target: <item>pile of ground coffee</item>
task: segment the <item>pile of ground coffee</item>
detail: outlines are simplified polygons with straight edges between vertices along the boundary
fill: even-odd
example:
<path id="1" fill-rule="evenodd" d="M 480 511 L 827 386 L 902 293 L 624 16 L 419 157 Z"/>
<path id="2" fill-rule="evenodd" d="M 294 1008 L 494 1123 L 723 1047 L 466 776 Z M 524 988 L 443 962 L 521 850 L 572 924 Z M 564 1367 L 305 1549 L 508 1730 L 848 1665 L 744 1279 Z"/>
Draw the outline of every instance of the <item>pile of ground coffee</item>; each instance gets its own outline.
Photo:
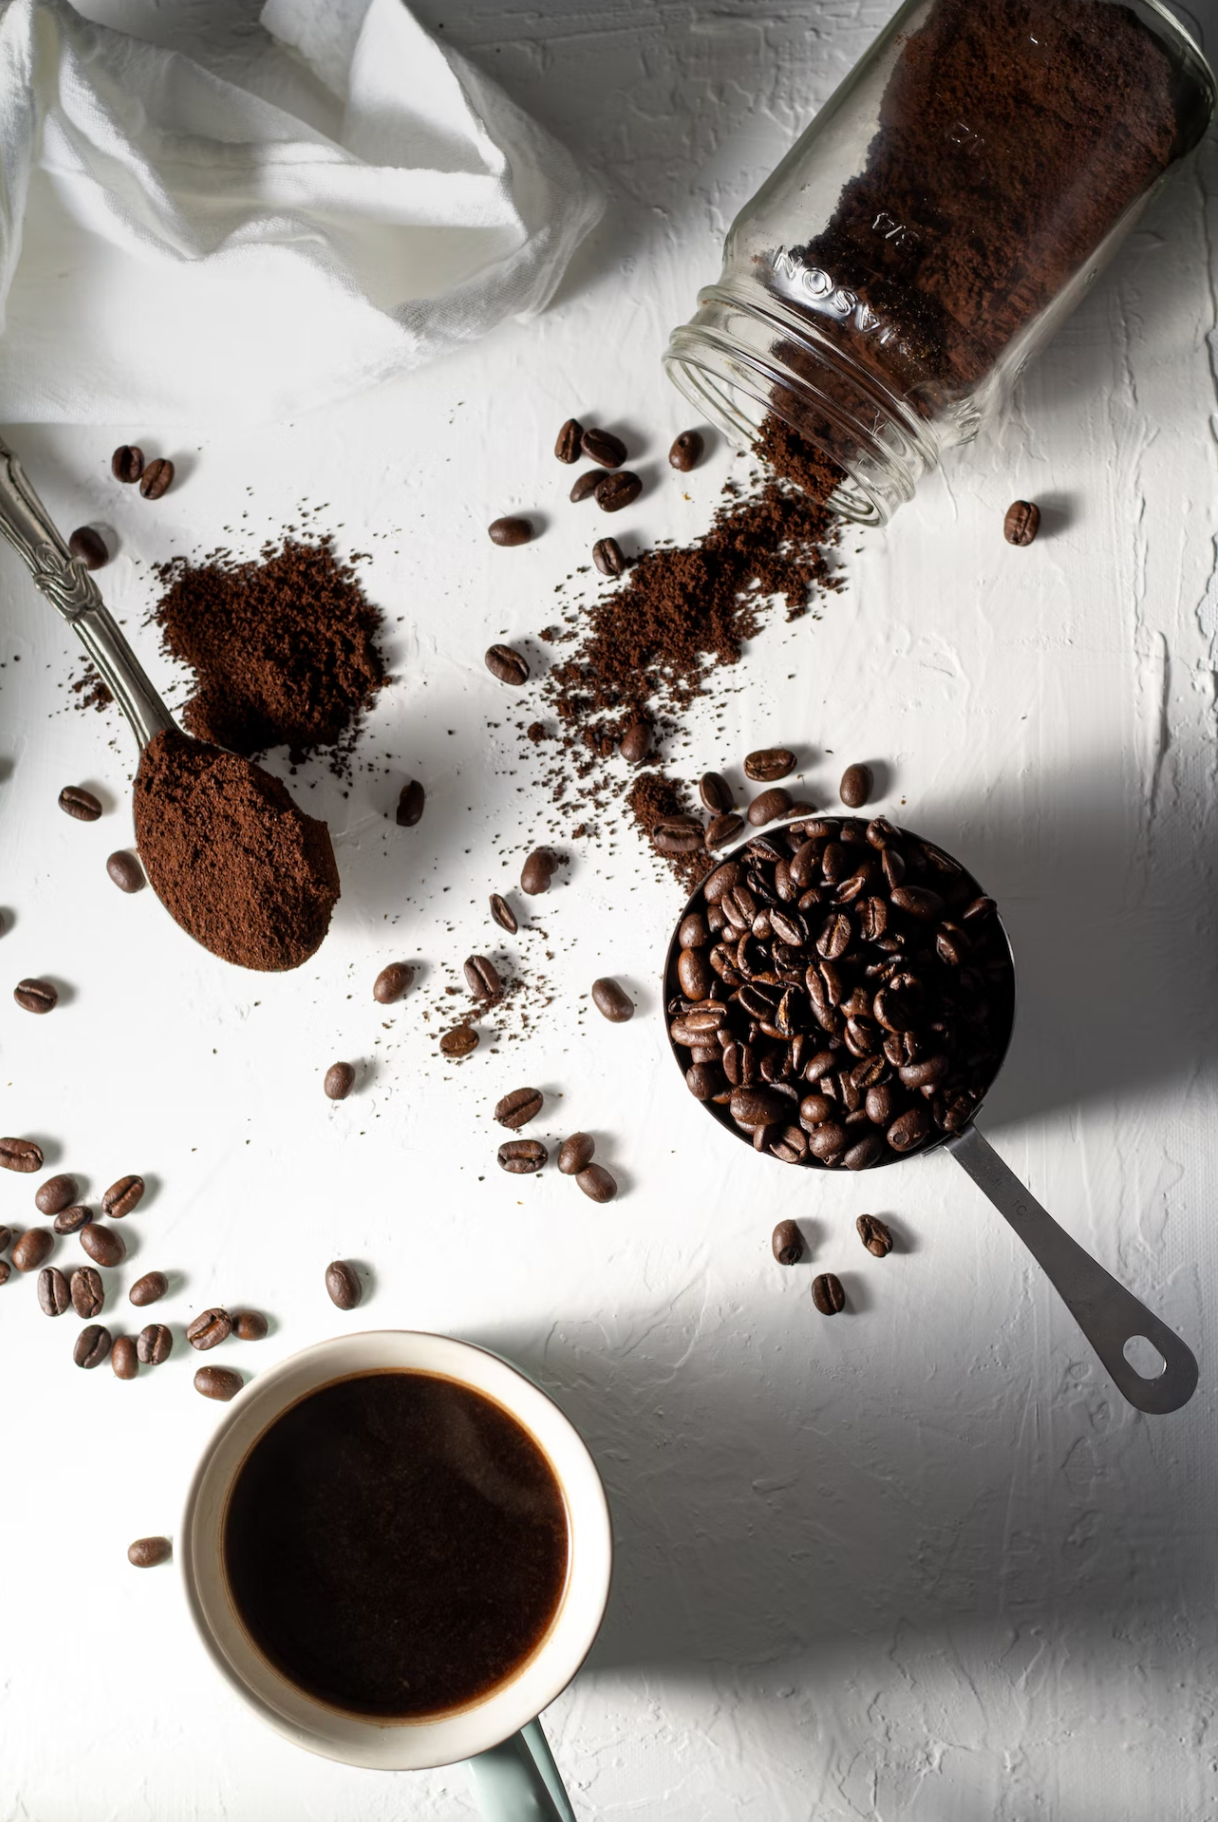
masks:
<path id="1" fill-rule="evenodd" d="M 686 786 L 657 772 L 646 772 L 638 775 L 631 783 L 626 794 L 627 808 L 637 829 L 650 846 L 653 831 L 660 823 L 692 817 L 694 812 Z M 704 851 L 685 854 L 675 853 L 663 855 L 674 875 L 687 893 L 691 893 L 706 873 L 712 857 Z"/>
<path id="2" fill-rule="evenodd" d="M 368 600 L 353 569 L 337 557 L 330 537 L 305 542 L 288 536 L 278 547 L 268 544 L 258 560 L 236 561 L 220 554 L 198 563 L 180 557 L 157 568 L 168 588 L 152 613 L 167 654 L 193 668 L 198 682 L 181 712 L 185 728 L 198 738 L 251 757 L 285 744 L 295 765 L 319 749 L 329 751 L 335 771 L 346 773 L 364 714 L 387 679 L 376 641 L 382 615 Z"/>
<path id="3" fill-rule="evenodd" d="M 228 962 L 263 972 L 297 968 L 316 951 L 326 934 L 341 887 L 327 826 L 297 809 L 284 784 L 247 760 L 170 730 L 157 735 L 142 754 L 134 786 L 134 820 L 139 853 L 154 890 L 178 924 L 207 949 Z"/>

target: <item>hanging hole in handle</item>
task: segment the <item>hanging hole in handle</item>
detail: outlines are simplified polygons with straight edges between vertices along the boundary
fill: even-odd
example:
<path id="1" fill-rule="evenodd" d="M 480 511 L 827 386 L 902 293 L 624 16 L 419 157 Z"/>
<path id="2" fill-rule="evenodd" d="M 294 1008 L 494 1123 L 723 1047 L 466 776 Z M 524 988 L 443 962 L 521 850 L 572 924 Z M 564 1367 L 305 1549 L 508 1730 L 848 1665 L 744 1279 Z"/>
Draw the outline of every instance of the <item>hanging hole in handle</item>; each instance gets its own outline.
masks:
<path id="1" fill-rule="evenodd" d="M 1166 1360 L 1156 1347 L 1144 1335 L 1136 1334 L 1129 1337 L 1123 1346 L 1123 1353 L 1127 1362 L 1140 1377 L 1149 1381 L 1158 1380 L 1168 1368 Z"/>

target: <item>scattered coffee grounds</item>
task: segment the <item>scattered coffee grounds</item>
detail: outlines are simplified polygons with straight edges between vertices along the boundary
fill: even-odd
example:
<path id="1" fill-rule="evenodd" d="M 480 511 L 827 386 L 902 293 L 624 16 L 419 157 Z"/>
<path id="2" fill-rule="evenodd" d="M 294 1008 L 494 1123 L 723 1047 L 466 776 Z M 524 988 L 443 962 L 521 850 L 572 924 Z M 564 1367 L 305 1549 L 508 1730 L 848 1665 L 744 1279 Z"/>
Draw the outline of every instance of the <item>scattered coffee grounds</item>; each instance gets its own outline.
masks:
<path id="1" fill-rule="evenodd" d="M 311 541 L 286 538 L 280 546 L 266 545 L 259 560 L 236 561 L 220 555 L 198 564 L 181 557 L 157 567 L 157 573 L 168 586 L 152 614 L 166 653 L 195 670 L 197 683 L 181 714 L 190 734 L 251 758 L 284 744 L 294 765 L 320 750 L 329 752 L 334 771 L 346 776 L 363 717 L 387 678 L 376 640 L 382 615 L 367 599 L 353 569 L 339 560 L 329 537 Z"/>
<path id="2" fill-rule="evenodd" d="M 327 827 L 299 810 L 282 783 L 248 761 L 170 730 L 157 735 L 142 755 L 134 786 L 134 820 L 140 854 L 153 889 L 179 925 L 211 952 L 228 961 L 254 970 L 277 971 L 298 967 L 314 953 L 325 936 L 339 891 L 339 878 Z"/>
<path id="3" fill-rule="evenodd" d="M 638 775 L 632 782 L 626 794 L 627 806 L 638 830 L 651 845 L 653 831 L 659 823 L 693 816 L 685 785 L 653 772 Z M 687 894 L 692 892 L 708 869 L 709 857 L 703 848 L 690 853 L 665 855 L 673 873 Z"/>

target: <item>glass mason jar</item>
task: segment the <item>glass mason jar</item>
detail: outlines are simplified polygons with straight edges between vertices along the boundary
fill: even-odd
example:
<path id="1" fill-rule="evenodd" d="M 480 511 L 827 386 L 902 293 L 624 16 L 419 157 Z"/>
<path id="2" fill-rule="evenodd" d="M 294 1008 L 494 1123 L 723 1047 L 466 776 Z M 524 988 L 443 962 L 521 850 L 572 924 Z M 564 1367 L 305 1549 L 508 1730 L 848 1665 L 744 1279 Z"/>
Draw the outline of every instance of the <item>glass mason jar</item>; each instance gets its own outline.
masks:
<path id="1" fill-rule="evenodd" d="M 671 336 L 664 366 L 681 391 L 735 440 L 754 445 L 791 479 L 834 489 L 832 503 L 853 519 L 884 523 L 946 449 L 971 439 L 996 409 L 1029 359 L 1075 305 L 1170 171 L 1201 140 L 1214 106 L 1214 78 L 1192 39 L 1156 0 L 908 0 L 738 218 L 726 238 L 722 277 L 699 294 L 699 310 Z"/>

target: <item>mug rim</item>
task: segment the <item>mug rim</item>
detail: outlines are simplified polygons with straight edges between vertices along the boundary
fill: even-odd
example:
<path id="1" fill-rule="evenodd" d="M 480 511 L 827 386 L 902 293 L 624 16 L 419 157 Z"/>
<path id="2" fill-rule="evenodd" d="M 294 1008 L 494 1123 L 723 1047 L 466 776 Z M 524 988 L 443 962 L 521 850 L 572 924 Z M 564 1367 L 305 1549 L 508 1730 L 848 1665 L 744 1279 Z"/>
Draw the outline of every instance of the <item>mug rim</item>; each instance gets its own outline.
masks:
<path id="1" fill-rule="evenodd" d="M 267 1725 L 306 1750 L 347 1764 L 378 1769 L 425 1769 L 458 1762 L 498 1745 L 536 1717 L 567 1687 L 584 1663 L 597 1636 L 608 1600 L 612 1570 L 612 1536 L 608 1503 L 598 1469 L 582 1436 L 552 1397 L 516 1366 L 489 1347 L 433 1332 L 407 1329 L 368 1329 L 332 1337 L 292 1353 L 250 1381 L 228 1405 L 195 1464 L 182 1507 L 175 1558 L 191 1621 L 208 1655 L 226 1682 Z M 541 1448 L 562 1490 L 569 1529 L 569 1563 L 563 1595 L 545 1636 L 514 1673 L 479 1699 L 431 1717 L 374 1717 L 347 1711 L 311 1695 L 269 1662 L 245 1629 L 223 1574 L 214 1564 L 222 1545 L 223 1516 L 236 1474 L 261 1435 L 292 1405 L 338 1379 L 386 1370 L 430 1372 L 451 1378 L 502 1405 Z M 554 1441 L 560 1443 L 563 1460 L 555 1459 Z M 542 1437 L 531 1418 L 551 1433 Z M 226 1452 L 236 1460 L 217 1465 Z"/>

